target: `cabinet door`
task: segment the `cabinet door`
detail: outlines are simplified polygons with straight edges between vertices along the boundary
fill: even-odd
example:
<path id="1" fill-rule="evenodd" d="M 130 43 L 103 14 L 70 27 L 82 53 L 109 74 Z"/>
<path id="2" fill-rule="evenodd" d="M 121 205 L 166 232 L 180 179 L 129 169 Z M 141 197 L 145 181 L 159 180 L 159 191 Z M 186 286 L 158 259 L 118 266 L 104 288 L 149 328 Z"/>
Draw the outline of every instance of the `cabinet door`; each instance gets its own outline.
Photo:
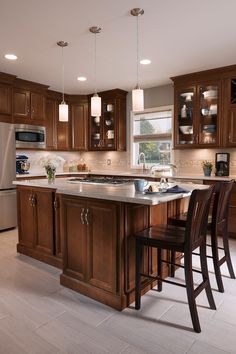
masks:
<path id="1" fill-rule="evenodd" d="M 63 252 L 63 273 L 79 280 L 85 281 L 86 279 L 87 240 L 86 235 L 86 227 L 84 223 L 83 215 L 85 210 L 85 204 L 78 199 L 68 198 L 63 197 L 61 205 L 62 226 Z"/>
<path id="2" fill-rule="evenodd" d="M 116 118 L 117 114 L 117 108 L 116 101 L 115 99 L 111 99 L 109 100 L 104 100 L 103 103 L 102 115 L 103 129 L 103 141 L 102 148 L 106 150 L 115 150 L 117 145 L 117 134 L 118 123 Z"/>
<path id="3" fill-rule="evenodd" d="M 32 204 L 32 197 L 33 195 L 31 190 L 27 189 L 22 189 L 18 187 L 17 190 L 17 200 L 18 208 L 17 206 L 18 214 L 18 222 L 19 242 L 20 244 L 29 248 L 33 248 L 34 242 L 34 210 Z"/>
<path id="4" fill-rule="evenodd" d="M 226 141 L 226 146 L 228 147 L 232 147 L 236 146 L 236 108 L 230 108 L 228 112 L 227 123 Z"/>
<path id="5" fill-rule="evenodd" d="M 54 230 L 55 246 L 54 253 L 56 257 L 62 258 L 62 240 L 61 236 L 60 219 L 60 202 L 58 196 L 55 195 L 55 192 L 54 195 Z"/>
<path id="6" fill-rule="evenodd" d="M 119 221 L 118 208 L 115 204 L 107 202 L 89 202 L 86 209 L 88 222 L 87 228 L 88 236 L 88 250 L 87 254 L 88 280 L 89 283 L 95 286 L 106 290 L 115 294 L 118 290 L 118 259 L 117 255 L 118 249 L 117 245 Z"/>
<path id="7" fill-rule="evenodd" d="M 44 120 L 45 118 L 45 99 L 43 95 L 44 94 L 34 93 L 36 92 L 31 92 L 31 119 L 36 120 Z"/>
<path id="8" fill-rule="evenodd" d="M 50 191 L 42 190 L 36 189 L 38 190 L 33 190 L 33 194 L 34 198 L 33 203 L 35 211 L 35 248 L 41 252 L 49 254 L 53 254 L 53 220 L 54 222 L 53 215 L 53 193 Z"/>
<path id="9" fill-rule="evenodd" d="M 197 117 L 197 143 L 203 147 L 215 147 L 219 145 L 220 120 L 221 110 L 221 81 L 208 81 L 199 85 L 198 86 L 198 94 Z"/>
<path id="10" fill-rule="evenodd" d="M 55 113 L 56 115 L 55 108 L 55 100 L 51 99 L 47 99 L 46 102 L 46 109 L 45 107 L 46 113 L 46 145 L 47 149 L 56 149 L 57 143 L 56 135 L 55 118 L 56 120 Z"/>
<path id="11" fill-rule="evenodd" d="M 189 86 L 185 87 L 182 87 L 175 89 L 175 119 L 174 123 L 175 129 L 174 142 L 175 146 L 184 148 L 191 147 L 197 144 L 196 125 L 196 103 L 197 99 L 196 94 L 196 86 Z"/>
<path id="12" fill-rule="evenodd" d="M 29 118 L 30 116 L 30 92 L 19 88 L 14 88 L 13 95 L 13 116 L 16 118 Z"/>
<path id="13" fill-rule="evenodd" d="M 72 135 L 72 149 L 75 150 L 87 150 L 87 146 L 88 126 L 88 104 L 86 103 L 81 103 L 76 104 L 72 104 L 71 107 L 71 113 Z"/>
<path id="14" fill-rule="evenodd" d="M 12 88 L 9 86 L 4 84 L 0 84 L 0 120 L 2 121 L 11 122 L 12 106 Z"/>

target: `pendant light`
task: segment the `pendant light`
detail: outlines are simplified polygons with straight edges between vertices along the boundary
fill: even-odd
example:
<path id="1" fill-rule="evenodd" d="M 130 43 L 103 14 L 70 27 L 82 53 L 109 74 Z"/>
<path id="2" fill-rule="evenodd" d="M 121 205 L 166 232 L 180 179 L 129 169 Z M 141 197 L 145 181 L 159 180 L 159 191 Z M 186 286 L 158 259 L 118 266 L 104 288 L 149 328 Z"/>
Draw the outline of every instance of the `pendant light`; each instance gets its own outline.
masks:
<path id="1" fill-rule="evenodd" d="M 101 28 L 97 27 L 98 26 L 94 26 L 89 28 L 90 32 L 94 34 L 94 79 L 95 87 L 94 94 L 91 98 L 91 116 L 96 117 L 100 117 L 101 115 L 101 97 L 98 96 L 97 92 L 96 73 L 96 35 L 101 32 Z"/>
<path id="2" fill-rule="evenodd" d="M 130 11 L 131 15 L 136 17 L 137 21 L 137 55 L 136 59 L 137 61 L 136 65 L 137 65 L 136 69 L 137 75 L 137 83 L 136 87 L 132 90 L 132 110 L 135 112 L 144 110 L 144 95 L 143 91 L 140 87 L 139 82 L 139 16 L 143 15 L 144 14 L 144 10 L 140 8 L 135 8 Z"/>
<path id="3" fill-rule="evenodd" d="M 66 47 L 68 46 L 68 42 L 62 41 L 58 41 L 57 44 L 59 46 L 62 48 L 62 101 L 60 105 L 59 106 L 59 121 L 64 122 L 68 122 L 68 106 L 65 101 L 64 98 L 64 47 Z"/>

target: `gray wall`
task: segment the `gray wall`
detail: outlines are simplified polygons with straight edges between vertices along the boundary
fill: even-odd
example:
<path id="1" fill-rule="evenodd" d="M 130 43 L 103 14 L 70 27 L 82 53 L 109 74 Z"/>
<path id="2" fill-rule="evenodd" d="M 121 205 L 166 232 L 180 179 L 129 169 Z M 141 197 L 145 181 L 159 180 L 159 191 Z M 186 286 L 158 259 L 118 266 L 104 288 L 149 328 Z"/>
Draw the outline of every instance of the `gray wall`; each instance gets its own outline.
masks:
<path id="1" fill-rule="evenodd" d="M 174 103 L 174 90 L 172 85 L 164 85 L 166 86 L 152 87 L 154 88 L 145 89 L 144 92 L 144 104 L 145 108 L 151 108 L 161 106 L 173 105 Z"/>

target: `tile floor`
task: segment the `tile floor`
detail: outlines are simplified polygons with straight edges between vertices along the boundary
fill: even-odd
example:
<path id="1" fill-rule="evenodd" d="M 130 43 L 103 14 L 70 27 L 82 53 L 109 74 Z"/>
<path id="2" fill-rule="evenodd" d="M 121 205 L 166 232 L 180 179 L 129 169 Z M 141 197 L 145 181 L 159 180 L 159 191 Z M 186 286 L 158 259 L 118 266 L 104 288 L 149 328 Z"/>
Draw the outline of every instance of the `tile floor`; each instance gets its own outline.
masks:
<path id="1" fill-rule="evenodd" d="M 185 289 L 164 284 L 164 288 L 162 293 L 151 291 L 142 298 L 142 309 L 136 312 L 132 306 L 122 312 L 119 312 L 59 285 L 59 270 L 30 258 L 16 253 L 17 230 L 0 233 L 1 244 L 0 251 L 0 354 L 83 354 L 114 353 L 133 354 L 152 353 L 167 354 L 171 353 L 206 354 L 217 354 L 236 353 L 236 280 L 228 279 L 227 270 L 223 267 L 225 294 L 216 292 L 216 285 L 211 265 L 211 282 L 218 311 L 209 310 L 204 292 L 197 299 L 199 315 L 202 328 L 200 335 L 193 332 L 186 298 Z M 231 240 L 231 247 L 234 266 L 236 271 L 236 240 Z M 177 277 L 182 278 L 182 270 L 177 270 Z"/>

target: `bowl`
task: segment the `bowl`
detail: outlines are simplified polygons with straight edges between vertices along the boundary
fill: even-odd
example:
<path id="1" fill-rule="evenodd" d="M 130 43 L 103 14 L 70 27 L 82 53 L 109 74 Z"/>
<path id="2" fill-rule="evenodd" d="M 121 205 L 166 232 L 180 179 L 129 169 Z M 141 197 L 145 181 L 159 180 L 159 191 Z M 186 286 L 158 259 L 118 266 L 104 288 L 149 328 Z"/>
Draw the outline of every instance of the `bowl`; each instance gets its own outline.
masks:
<path id="1" fill-rule="evenodd" d="M 180 126 L 179 128 L 181 132 L 181 133 L 186 134 L 193 134 L 193 126 Z"/>
<path id="2" fill-rule="evenodd" d="M 217 104 L 212 104 L 211 106 L 210 104 L 209 114 L 217 114 Z"/>
<path id="3" fill-rule="evenodd" d="M 204 99 L 210 99 L 217 98 L 217 90 L 208 90 L 204 92 L 203 93 Z"/>

